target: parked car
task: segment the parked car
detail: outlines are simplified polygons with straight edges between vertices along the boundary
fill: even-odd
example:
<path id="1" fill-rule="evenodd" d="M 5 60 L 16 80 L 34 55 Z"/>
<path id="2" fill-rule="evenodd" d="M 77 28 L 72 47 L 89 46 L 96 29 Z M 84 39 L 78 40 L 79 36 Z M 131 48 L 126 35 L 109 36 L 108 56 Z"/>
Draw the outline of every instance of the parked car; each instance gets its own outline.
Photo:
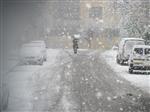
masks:
<path id="1" fill-rule="evenodd" d="M 41 47 L 41 46 L 30 43 L 28 44 L 24 44 L 21 49 L 20 54 L 20 62 L 24 64 L 37 64 L 42 65 L 44 60 L 45 52 L 43 51 L 43 47 Z"/>
<path id="2" fill-rule="evenodd" d="M 1 90 L 0 95 L 0 110 L 2 110 L 2 111 L 7 109 L 8 108 L 9 94 L 8 82 L 4 82 L 4 80 L 2 80 L 2 83 L 0 85 L 0 92 Z"/>
<path id="3" fill-rule="evenodd" d="M 132 49 L 134 45 L 145 45 L 145 40 L 140 38 L 123 38 L 120 42 L 118 46 L 118 52 L 116 58 L 117 63 L 123 65 L 126 61 L 127 63 Z"/>
<path id="4" fill-rule="evenodd" d="M 42 51 L 44 54 L 44 61 L 48 60 L 47 59 L 46 47 L 47 49 L 46 44 L 43 40 L 37 40 L 35 41 L 31 41 L 31 44 L 38 46 L 40 46 L 41 47 L 43 51 Z"/>
<path id="5" fill-rule="evenodd" d="M 150 46 L 146 45 L 135 45 L 132 50 L 129 60 L 129 73 L 133 73 L 134 70 L 150 70 Z"/>

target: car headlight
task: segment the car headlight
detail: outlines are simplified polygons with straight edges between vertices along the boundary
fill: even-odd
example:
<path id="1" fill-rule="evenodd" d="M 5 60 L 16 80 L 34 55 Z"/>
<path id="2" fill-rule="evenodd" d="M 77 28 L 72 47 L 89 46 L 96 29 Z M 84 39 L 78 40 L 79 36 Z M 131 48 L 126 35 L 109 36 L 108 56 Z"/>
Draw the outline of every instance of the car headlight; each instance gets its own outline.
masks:
<path id="1" fill-rule="evenodd" d="M 139 64 L 143 63 L 143 60 L 133 60 L 133 62 Z"/>

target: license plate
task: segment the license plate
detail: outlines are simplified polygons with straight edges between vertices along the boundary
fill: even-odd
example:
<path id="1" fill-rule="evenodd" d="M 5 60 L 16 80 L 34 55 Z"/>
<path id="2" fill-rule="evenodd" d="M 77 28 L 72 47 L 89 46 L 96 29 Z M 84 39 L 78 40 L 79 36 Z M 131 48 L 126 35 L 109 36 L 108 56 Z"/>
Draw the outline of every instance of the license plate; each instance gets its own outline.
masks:
<path id="1" fill-rule="evenodd" d="M 134 63 L 141 64 L 142 62 L 143 61 L 137 60 L 135 60 Z"/>

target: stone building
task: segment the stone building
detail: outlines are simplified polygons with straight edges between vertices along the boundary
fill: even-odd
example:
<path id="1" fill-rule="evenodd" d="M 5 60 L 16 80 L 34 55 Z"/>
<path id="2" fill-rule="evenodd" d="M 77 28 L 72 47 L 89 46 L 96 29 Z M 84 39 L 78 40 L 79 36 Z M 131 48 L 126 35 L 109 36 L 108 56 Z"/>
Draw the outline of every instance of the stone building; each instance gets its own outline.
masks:
<path id="1" fill-rule="evenodd" d="M 88 43 L 92 45 L 88 45 L 88 47 L 93 48 L 110 47 L 108 46 L 114 43 L 112 41 L 108 41 L 112 39 L 114 42 L 118 36 L 119 31 L 118 30 L 118 25 L 120 18 L 116 11 L 115 10 L 113 6 L 113 3 L 109 0 L 80 0 L 80 11 L 81 25 L 81 29 L 86 32 L 86 33 L 87 35 L 90 30 L 91 31 L 93 32 L 93 36 L 92 37 L 88 37 L 88 35 L 85 36 L 88 38 L 91 40 L 85 39 L 89 41 Z"/>

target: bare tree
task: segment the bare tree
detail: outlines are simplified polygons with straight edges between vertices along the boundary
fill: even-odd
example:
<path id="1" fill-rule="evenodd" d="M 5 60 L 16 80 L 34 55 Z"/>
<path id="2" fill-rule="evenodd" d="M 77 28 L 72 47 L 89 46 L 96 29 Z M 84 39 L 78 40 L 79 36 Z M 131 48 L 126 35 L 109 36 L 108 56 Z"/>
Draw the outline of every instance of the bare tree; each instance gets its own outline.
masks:
<path id="1" fill-rule="evenodd" d="M 117 4 L 117 9 L 118 7 L 119 11 L 121 17 L 120 26 L 122 29 L 123 30 L 127 30 L 125 31 L 129 34 L 127 36 L 139 37 L 143 37 L 147 26 L 148 26 L 149 22 L 149 4 L 150 4 L 149 0 L 140 0 L 136 1 L 128 0 L 114 0 Z"/>

